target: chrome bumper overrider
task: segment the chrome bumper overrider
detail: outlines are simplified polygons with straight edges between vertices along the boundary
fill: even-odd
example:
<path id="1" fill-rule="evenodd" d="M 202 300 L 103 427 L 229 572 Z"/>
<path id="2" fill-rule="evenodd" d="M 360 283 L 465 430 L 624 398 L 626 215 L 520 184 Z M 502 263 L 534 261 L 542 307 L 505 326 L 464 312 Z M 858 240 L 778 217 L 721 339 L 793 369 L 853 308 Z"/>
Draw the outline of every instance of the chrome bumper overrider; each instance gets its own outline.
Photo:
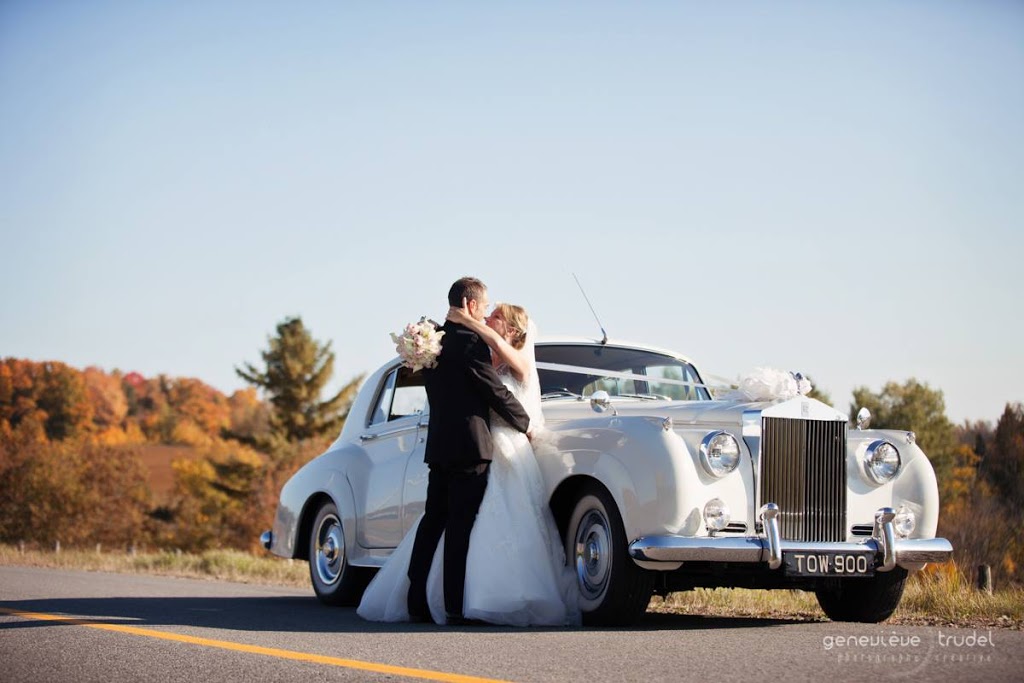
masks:
<path id="1" fill-rule="evenodd" d="M 265 549 L 269 550 L 271 549 L 273 534 L 269 530 L 262 533 L 260 539 L 261 543 Z"/>
<path id="2" fill-rule="evenodd" d="M 873 537 L 857 542 L 810 542 L 781 540 L 777 521 L 778 507 L 769 502 L 760 511 L 765 535 L 754 537 L 687 537 L 670 535 L 642 537 L 629 545 L 629 554 L 636 561 L 659 562 L 712 562 L 767 563 L 771 570 L 781 567 L 783 551 L 823 552 L 828 551 L 842 552 L 869 548 L 881 557 L 876 571 L 889 571 L 899 564 L 940 563 L 950 560 L 953 549 L 948 540 L 942 538 L 924 539 L 896 539 L 893 523 L 895 511 L 890 508 L 883 508 L 876 513 Z"/>

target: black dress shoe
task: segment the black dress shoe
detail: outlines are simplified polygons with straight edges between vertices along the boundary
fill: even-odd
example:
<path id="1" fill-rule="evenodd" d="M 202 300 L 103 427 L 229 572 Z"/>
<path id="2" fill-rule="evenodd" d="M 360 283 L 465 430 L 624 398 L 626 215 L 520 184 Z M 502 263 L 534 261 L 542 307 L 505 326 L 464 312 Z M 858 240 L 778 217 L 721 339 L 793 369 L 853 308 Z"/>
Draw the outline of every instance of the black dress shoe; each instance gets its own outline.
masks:
<path id="1" fill-rule="evenodd" d="M 488 625 L 487 622 L 477 619 L 467 618 L 461 615 L 456 615 L 446 614 L 446 625 L 451 626 L 483 626 Z"/>

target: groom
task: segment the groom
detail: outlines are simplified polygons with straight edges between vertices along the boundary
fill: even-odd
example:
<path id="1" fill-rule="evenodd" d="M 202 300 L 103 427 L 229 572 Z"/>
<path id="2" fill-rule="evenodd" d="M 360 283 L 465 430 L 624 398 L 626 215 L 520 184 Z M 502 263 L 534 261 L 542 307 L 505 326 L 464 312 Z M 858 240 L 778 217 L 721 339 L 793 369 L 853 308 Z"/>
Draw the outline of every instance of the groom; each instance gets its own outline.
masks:
<path id="1" fill-rule="evenodd" d="M 445 534 L 444 561 L 444 596 L 448 624 L 464 624 L 463 610 L 466 564 L 470 534 L 486 488 L 493 446 L 489 423 L 490 409 L 494 410 L 516 429 L 527 433 L 530 419 L 522 406 L 500 380 L 491 363 L 490 351 L 478 335 L 463 325 L 447 321 L 443 327 L 442 349 L 435 368 L 426 372 L 425 382 L 430 411 L 425 457 L 429 473 L 425 511 L 416 535 L 408 572 L 410 583 L 408 607 L 411 620 L 428 621 L 430 616 L 426 592 L 428 574 L 441 534 Z M 449 306 L 461 306 L 465 298 L 471 316 L 482 322 L 488 309 L 487 287 L 477 278 L 463 277 L 451 286 L 448 296 Z"/>

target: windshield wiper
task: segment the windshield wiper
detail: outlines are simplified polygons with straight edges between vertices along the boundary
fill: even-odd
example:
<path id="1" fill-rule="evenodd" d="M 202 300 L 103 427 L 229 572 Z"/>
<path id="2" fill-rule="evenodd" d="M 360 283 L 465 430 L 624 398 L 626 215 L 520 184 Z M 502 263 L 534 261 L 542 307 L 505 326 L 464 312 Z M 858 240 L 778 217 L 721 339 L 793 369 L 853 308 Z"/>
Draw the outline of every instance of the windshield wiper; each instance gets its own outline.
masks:
<path id="1" fill-rule="evenodd" d="M 545 393 L 541 395 L 541 400 L 561 398 L 573 398 L 579 400 L 583 400 L 582 396 L 568 390 L 563 389 L 561 390 L 557 390 Z"/>

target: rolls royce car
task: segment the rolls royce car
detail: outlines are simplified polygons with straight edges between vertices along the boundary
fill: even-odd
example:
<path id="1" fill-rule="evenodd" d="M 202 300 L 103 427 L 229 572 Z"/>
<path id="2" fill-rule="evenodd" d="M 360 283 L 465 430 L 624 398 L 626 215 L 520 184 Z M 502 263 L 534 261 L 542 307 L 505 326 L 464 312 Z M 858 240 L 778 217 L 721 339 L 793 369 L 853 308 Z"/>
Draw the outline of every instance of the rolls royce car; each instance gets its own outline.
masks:
<path id="1" fill-rule="evenodd" d="M 536 350 L 546 428 L 533 442 L 550 507 L 564 541 L 566 560 L 575 575 L 585 624 L 631 624 L 643 614 L 652 595 L 705 587 L 813 590 L 826 616 L 839 621 L 881 622 L 898 606 L 909 573 L 951 558 L 951 543 L 935 536 L 939 507 L 935 472 L 911 431 L 871 430 L 863 410 L 854 427 L 843 412 L 804 395 L 755 402 L 742 395 L 717 398 L 689 358 L 676 353 L 639 344 L 567 339 L 537 342 Z M 368 376 L 357 395 L 341 434 L 325 452 L 307 464 L 283 486 L 272 530 L 263 533 L 263 545 L 277 556 L 307 560 L 314 593 L 326 604 L 356 605 L 366 585 L 423 511 L 428 476 L 423 454 L 430 413 L 421 372 L 411 372 L 396 358 Z"/>

